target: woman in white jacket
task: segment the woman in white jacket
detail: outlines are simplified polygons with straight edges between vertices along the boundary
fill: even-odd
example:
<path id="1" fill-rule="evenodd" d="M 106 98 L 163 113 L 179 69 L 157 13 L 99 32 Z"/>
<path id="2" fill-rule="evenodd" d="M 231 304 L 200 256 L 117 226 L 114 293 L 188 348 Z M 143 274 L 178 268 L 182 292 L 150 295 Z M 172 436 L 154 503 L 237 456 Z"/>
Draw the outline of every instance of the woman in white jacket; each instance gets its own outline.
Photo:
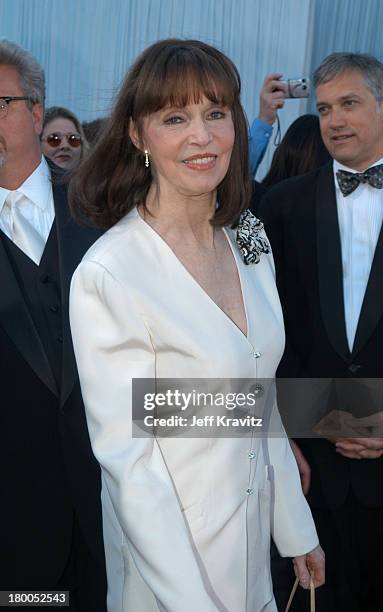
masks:
<path id="1" fill-rule="evenodd" d="M 73 339 L 93 450 L 102 468 L 104 529 L 108 576 L 108 604 L 110 612 L 270 612 L 275 610 L 269 567 L 270 531 L 282 555 L 293 557 L 302 585 L 307 586 L 310 571 L 317 586 L 323 582 L 324 562 L 310 512 L 301 491 L 298 471 L 276 409 L 274 384 L 254 386 L 254 379 L 273 379 L 284 345 L 282 316 L 274 280 L 272 255 L 261 224 L 246 210 L 250 197 L 247 127 L 240 101 L 240 78 L 232 62 L 217 50 L 199 41 L 166 40 L 154 44 L 135 61 L 122 86 L 109 127 L 71 186 L 72 205 L 79 215 L 108 230 L 88 252 L 72 278 L 71 315 Z M 216 413 L 210 415 L 216 424 L 215 435 L 208 433 L 210 420 L 201 421 L 205 427 L 192 431 L 192 421 L 199 413 L 178 405 L 174 416 L 185 418 L 188 429 L 175 420 L 169 436 L 144 435 L 132 427 L 132 380 L 137 379 L 170 379 L 182 379 L 190 391 L 203 378 L 209 389 L 222 392 L 229 388 L 263 395 L 264 425 L 274 436 L 257 436 L 256 421 L 248 421 L 240 434 L 221 435 Z M 151 419 L 169 414 L 159 404 Z M 224 407 L 220 416 L 229 416 Z"/>

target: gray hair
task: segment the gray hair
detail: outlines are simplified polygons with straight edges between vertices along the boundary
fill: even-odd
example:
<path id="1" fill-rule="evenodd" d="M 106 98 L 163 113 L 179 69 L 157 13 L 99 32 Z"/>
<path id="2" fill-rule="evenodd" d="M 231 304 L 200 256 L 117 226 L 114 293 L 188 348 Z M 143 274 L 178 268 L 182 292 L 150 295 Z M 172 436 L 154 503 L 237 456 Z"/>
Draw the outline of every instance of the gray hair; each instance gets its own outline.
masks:
<path id="1" fill-rule="evenodd" d="M 337 52 L 331 54 L 324 59 L 314 73 L 313 78 L 315 88 L 319 85 L 327 82 L 347 71 L 357 71 L 361 73 L 364 78 L 366 86 L 374 96 L 378 103 L 383 102 L 383 65 L 378 59 L 373 56 L 368 54 L 345 52 Z"/>
<path id="2" fill-rule="evenodd" d="M 18 72 L 20 80 L 20 85 L 23 91 L 24 95 L 31 99 L 27 103 L 30 108 L 37 103 L 44 105 L 45 95 L 45 77 L 43 69 L 34 57 L 26 50 L 14 43 L 3 38 L 0 42 L 0 65 L 6 65 L 12 67 Z M 0 92 L 5 96 L 8 92 Z"/>

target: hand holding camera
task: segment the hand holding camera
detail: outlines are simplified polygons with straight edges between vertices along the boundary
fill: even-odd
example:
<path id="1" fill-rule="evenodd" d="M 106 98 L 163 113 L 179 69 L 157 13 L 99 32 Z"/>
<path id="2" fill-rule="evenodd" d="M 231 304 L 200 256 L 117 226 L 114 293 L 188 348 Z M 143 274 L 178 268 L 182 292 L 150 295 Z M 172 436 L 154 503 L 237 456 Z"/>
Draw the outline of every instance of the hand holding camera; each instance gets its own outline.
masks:
<path id="1" fill-rule="evenodd" d="M 284 75 L 278 73 L 273 73 L 266 76 L 261 89 L 260 96 L 260 107 L 259 118 L 267 123 L 271 125 L 275 122 L 278 110 L 283 108 L 286 98 L 305 98 L 309 96 L 310 86 L 310 80 L 305 77 L 284 79 L 280 78 Z"/>
<path id="2" fill-rule="evenodd" d="M 279 80 L 283 75 L 279 73 L 273 73 L 266 76 L 263 83 L 260 94 L 260 105 L 259 118 L 265 122 L 271 125 L 275 122 L 278 109 L 282 108 L 285 100 L 286 84 Z"/>

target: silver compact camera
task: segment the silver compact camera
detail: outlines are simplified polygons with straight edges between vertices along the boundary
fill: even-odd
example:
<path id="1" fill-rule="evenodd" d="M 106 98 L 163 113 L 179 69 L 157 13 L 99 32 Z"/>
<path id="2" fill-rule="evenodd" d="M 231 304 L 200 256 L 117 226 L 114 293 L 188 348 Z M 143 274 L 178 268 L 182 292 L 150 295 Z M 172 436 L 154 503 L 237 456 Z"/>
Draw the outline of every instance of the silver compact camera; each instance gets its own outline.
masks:
<path id="1" fill-rule="evenodd" d="M 280 79 L 280 82 L 285 84 L 285 92 L 284 94 L 285 98 L 305 98 L 309 97 L 310 89 L 310 79 L 305 77 L 298 78 Z"/>

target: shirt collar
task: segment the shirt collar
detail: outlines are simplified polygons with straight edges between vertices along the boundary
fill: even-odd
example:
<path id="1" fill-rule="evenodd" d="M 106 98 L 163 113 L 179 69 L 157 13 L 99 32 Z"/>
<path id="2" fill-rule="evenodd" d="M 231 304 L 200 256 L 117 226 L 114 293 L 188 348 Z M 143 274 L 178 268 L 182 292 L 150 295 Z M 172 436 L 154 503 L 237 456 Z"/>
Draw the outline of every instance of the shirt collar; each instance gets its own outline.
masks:
<path id="1" fill-rule="evenodd" d="M 337 191 L 341 193 L 340 190 L 337 179 L 336 178 L 336 174 L 338 170 L 343 170 L 349 172 L 354 173 L 358 172 L 356 170 L 346 166 L 334 159 L 333 162 L 333 171 L 336 190 Z M 376 166 L 380 164 L 383 164 L 383 157 L 375 162 L 370 166 L 368 166 L 368 168 Z"/>
<path id="2" fill-rule="evenodd" d="M 48 165 L 44 157 L 42 157 L 38 166 L 17 189 L 16 191 L 20 192 L 42 211 L 46 209 L 49 203 L 49 197 L 51 193 L 51 177 Z M 0 187 L 0 215 L 10 190 Z"/>

